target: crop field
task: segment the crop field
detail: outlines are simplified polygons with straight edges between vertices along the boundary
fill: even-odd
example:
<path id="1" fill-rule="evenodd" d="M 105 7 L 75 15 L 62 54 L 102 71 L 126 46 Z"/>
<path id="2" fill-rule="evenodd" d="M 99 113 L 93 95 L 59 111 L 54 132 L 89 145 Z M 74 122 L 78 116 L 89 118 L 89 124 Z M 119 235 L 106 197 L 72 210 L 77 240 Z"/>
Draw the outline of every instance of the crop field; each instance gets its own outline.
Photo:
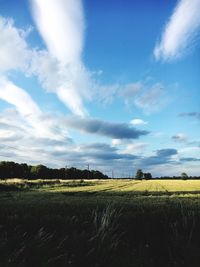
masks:
<path id="1" fill-rule="evenodd" d="M 159 193 L 162 195 L 169 194 L 174 195 L 181 194 L 200 194 L 200 180 L 145 180 L 123 179 L 95 180 L 35 180 L 13 179 L 8 179 L 6 180 L 0 180 L 0 186 L 7 185 L 7 186 L 12 185 L 17 187 L 35 189 L 39 192 L 64 192 L 79 193 L 84 192 L 100 194 L 106 192 L 111 194 L 122 195 L 141 193 L 149 193 L 149 195 Z"/>
<path id="2" fill-rule="evenodd" d="M 200 180 L 116 180 L 34 180 L 8 179 L 0 181 L 0 266 L 4 267 L 11 266 L 64 266 L 70 266 L 77 267 L 81 266 L 94 267 L 120 266 L 131 267 L 148 267 L 165 266 L 175 267 L 200 266 Z"/>

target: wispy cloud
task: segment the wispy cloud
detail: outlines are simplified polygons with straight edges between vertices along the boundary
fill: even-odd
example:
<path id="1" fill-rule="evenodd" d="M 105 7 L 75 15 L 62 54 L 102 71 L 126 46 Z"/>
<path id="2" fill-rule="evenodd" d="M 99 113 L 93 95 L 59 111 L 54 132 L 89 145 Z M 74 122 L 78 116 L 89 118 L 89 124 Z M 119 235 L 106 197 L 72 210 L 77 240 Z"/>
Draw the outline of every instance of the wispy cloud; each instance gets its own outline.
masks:
<path id="1" fill-rule="evenodd" d="M 166 89 L 166 86 L 159 82 L 155 82 L 152 80 L 146 79 L 146 80 L 135 82 L 137 83 L 128 84 L 125 86 L 120 88 L 118 95 L 122 99 L 123 99 L 126 106 L 130 109 L 134 106 L 144 111 L 144 113 L 150 115 L 148 114 L 154 113 L 159 111 L 167 105 L 170 99 L 170 98 Z M 146 124 L 146 122 L 143 122 L 137 119 L 138 120 L 132 121 L 132 124 Z"/>
<path id="2" fill-rule="evenodd" d="M 177 5 L 174 10 L 162 34 L 161 40 L 156 46 L 154 50 L 154 55 L 157 60 L 170 61 L 179 58 L 189 51 L 195 43 L 200 27 L 200 18 L 199 14 L 200 6 L 200 0 L 179 0 Z"/>
<path id="3" fill-rule="evenodd" d="M 200 160 L 200 158 L 194 158 L 191 157 L 187 158 L 180 158 L 180 161 L 185 162 L 199 162 Z"/>
<path id="4" fill-rule="evenodd" d="M 188 117 L 195 118 L 199 120 L 200 120 L 200 112 L 183 112 L 185 113 L 180 113 L 179 116 L 182 117 Z"/>
<path id="5" fill-rule="evenodd" d="M 58 140 L 56 139 L 65 138 L 68 132 L 60 129 L 59 123 L 54 121 L 55 119 L 43 113 L 39 107 L 27 92 L 6 79 L 7 78 L 0 77 L 0 99 L 5 101 L 14 106 L 22 118 L 28 125 L 32 127 L 32 131 L 34 131 L 34 134 L 39 137 L 43 137 Z M 29 129 L 25 124 L 24 129 Z"/>
<path id="6" fill-rule="evenodd" d="M 43 113 L 42 117 L 38 117 L 38 114 L 32 115 L 27 118 L 27 120 L 21 115 L 17 109 L 12 107 L 3 111 L 0 115 L 0 151 L 1 149 L 0 158 L 3 160 L 5 156 L 11 160 L 14 160 L 22 162 L 28 162 L 32 164 L 41 162 L 47 164 L 60 164 L 60 160 L 52 156 L 52 152 L 60 148 L 61 147 L 66 150 L 66 148 L 71 151 L 70 147 L 73 143 L 72 139 L 68 137 L 68 133 L 64 132 L 64 131 L 60 125 L 60 121 L 50 117 L 46 116 Z M 31 111 L 30 109 L 29 115 Z"/>
<path id="7" fill-rule="evenodd" d="M 36 0 L 32 0 L 32 9 L 34 18 L 39 31 L 44 40 L 51 55 L 53 55 L 58 61 L 64 65 L 69 64 L 73 64 L 80 61 L 81 53 L 83 48 L 84 28 L 85 28 L 84 23 L 83 11 L 82 4 L 81 0 L 58 0 L 42 0 L 44 1 Z"/>
<path id="8" fill-rule="evenodd" d="M 83 104 L 83 98 L 88 98 L 89 93 L 88 90 L 90 78 L 90 74 L 85 68 L 81 57 L 83 48 L 84 34 L 84 27 L 85 29 L 84 20 L 83 9 L 81 0 L 59 0 L 61 1 L 53 0 L 46 0 L 42 1 L 36 0 L 32 0 L 32 11 L 35 22 L 40 33 L 47 47 L 49 54 L 45 56 L 40 53 L 40 57 L 35 59 L 36 66 L 35 71 L 39 76 L 44 86 L 48 85 L 47 89 L 55 92 L 63 103 L 75 114 L 83 117 L 88 114 Z M 54 88 L 50 82 L 53 78 L 56 83 Z M 54 60 L 53 64 L 57 63 L 57 68 L 49 66 Z M 43 68 L 39 68 L 39 62 L 42 63 Z M 57 70 L 54 73 L 51 69 Z M 52 57 L 54 59 L 48 59 L 48 57 Z"/>
<path id="9" fill-rule="evenodd" d="M 143 83 L 141 82 L 137 82 L 135 83 L 127 84 L 124 88 L 122 92 L 120 93 L 125 97 L 134 97 L 143 87 Z"/>
<path id="10" fill-rule="evenodd" d="M 161 149 L 156 151 L 157 156 L 160 157 L 167 158 L 177 154 L 178 152 L 176 149 L 172 148 L 169 148 L 165 149 Z"/>
<path id="11" fill-rule="evenodd" d="M 4 78 L 1 78 L 0 81 L 0 98 L 15 106 L 20 114 L 24 117 L 28 118 L 27 119 L 34 114 L 38 114 L 41 115 L 39 107 L 37 105 L 27 93 L 22 89 L 18 87 L 9 81 Z"/>
<path id="12" fill-rule="evenodd" d="M 183 133 L 178 133 L 174 135 L 173 134 L 172 138 L 175 142 L 179 142 L 183 143 L 187 142 L 187 135 L 186 135 Z"/>
<path id="13" fill-rule="evenodd" d="M 147 149 L 148 144 L 146 143 L 130 143 L 129 141 L 129 145 L 128 143 L 124 150 L 125 153 L 131 153 L 129 154 L 139 155 L 144 154 L 146 147 Z"/>
<path id="14" fill-rule="evenodd" d="M 35 136 L 53 139 L 65 138 L 68 134 L 66 130 L 61 128 L 58 122 L 51 116 L 43 112 L 27 91 L 14 84 L 10 79 L 10 71 L 17 71 L 19 70 L 26 75 L 32 72 L 34 59 L 39 57 L 42 52 L 31 49 L 26 40 L 26 38 L 30 31 L 30 27 L 27 30 L 16 28 L 12 19 L 0 17 L 0 33 L 1 31 L 0 40 L 0 99 L 12 105 L 20 116 L 20 120 L 18 116 L 18 123 L 22 124 L 23 131 L 30 135 L 32 131 Z M 9 130 L 1 132 L 1 137 L 6 139 L 5 134 L 8 134 L 10 140 L 15 137 Z"/>
<path id="15" fill-rule="evenodd" d="M 140 94 L 136 95 L 135 100 L 134 98 L 134 103 L 137 107 L 141 109 L 147 114 L 153 113 L 158 111 L 165 106 L 168 100 L 166 94 L 166 92 L 164 86 L 160 83 L 156 83 L 150 86 L 146 86 L 144 85 L 143 89 Z"/>

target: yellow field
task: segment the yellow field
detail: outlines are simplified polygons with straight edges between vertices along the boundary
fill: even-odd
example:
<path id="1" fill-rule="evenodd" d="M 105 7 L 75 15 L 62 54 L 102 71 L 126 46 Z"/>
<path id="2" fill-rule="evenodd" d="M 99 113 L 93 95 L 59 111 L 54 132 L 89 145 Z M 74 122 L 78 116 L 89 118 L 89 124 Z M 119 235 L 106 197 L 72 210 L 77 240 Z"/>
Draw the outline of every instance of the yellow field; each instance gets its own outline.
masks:
<path id="1" fill-rule="evenodd" d="M 86 180 L 82 181 L 78 180 L 33 180 L 10 179 L 6 181 L 7 184 L 25 184 L 40 185 L 37 187 L 37 191 L 59 192 L 80 193 L 95 193 L 99 194 L 104 193 L 118 194 L 145 193 L 151 194 L 155 193 L 168 194 L 182 194 L 200 194 L 200 180 L 137 180 L 125 180 L 121 179 L 101 180 Z M 5 183 L 4 181 L 0 181 L 0 183 Z"/>

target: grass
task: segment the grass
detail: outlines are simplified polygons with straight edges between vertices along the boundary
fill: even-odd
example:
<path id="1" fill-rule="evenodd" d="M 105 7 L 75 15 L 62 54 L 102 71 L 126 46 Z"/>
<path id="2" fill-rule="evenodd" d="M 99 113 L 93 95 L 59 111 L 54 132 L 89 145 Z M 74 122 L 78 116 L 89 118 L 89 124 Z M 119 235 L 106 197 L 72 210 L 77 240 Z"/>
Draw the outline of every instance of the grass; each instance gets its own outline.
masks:
<path id="1" fill-rule="evenodd" d="M 77 267 L 81 266 L 94 267 L 119 266 L 132 267 L 180 266 L 185 267 L 189 266 L 194 267 L 200 265 L 200 180 L 150 180 L 146 181 L 124 180 L 99 180 L 87 181 L 80 180 L 76 181 L 66 180 L 39 180 L 35 181 L 15 179 L 5 181 L 0 181 L 0 266 L 4 267 L 11 266 L 70 266 Z"/>

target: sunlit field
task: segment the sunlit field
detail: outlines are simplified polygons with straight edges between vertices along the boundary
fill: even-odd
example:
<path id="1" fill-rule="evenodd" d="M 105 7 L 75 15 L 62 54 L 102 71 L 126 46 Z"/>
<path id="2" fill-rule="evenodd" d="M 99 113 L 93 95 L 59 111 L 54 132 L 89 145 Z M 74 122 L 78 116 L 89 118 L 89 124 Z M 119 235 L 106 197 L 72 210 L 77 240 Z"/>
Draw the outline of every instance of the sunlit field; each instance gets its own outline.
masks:
<path id="1" fill-rule="evenodd" d="M 51 193 L 55 192 L 60 193 L 74 193 L 74 195 L 81 193 L 87 193 L 93 195 L 99 195 L 103 194 L 108 195 L 114 195 L 117 197 L 118 195 L 126 197 L 127 196 L 140 194 L 145 195 L 170 195 L 174 196 L 179 195 L 185 195 L 196 196 L 200 194 L 200 180 L 146 180 L 124 179 L 97 180 L 35 180 L 13 179 L 8 179 L 6 180 L 1 180 L 0 183 L 1 186 L 5 186 L 5 188 L 10 186 L 16 189 L 26 190 L 31 189 L 31 191 L 43 192 L 47 192 Z"/>

